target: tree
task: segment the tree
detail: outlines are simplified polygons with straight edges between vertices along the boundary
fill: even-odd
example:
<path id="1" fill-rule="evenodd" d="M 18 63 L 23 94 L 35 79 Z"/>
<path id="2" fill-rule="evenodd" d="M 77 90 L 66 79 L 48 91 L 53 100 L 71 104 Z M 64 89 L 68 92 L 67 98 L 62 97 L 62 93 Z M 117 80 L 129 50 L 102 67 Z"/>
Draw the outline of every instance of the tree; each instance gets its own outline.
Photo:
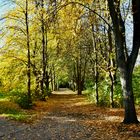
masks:
<path id="1" fill-rule="evenodd" d="M 26 6 L 25 13 L 25 17 L 26 31 L 26 35 L 27 49 L 27 53 L 28 61 L 27 70 L 28 84 L 28 104 L 30 105 L 32 103 L 31 98 L 31 62 L 30 58 L 31 60 L 30 56 L 31 58 L 30 53 L 30 39 L 29 28 L 28 13 L 28 0 L 26 0 Z"/>
<path id="2" fill-rule="evenodd" d="M 133 34 L 133 44 L 131 53 L 129 54 L 126 46 L 125 31 L 125 24 L 122 18 L 121 12 L 120 9 L 120 0 L 116 1 L 117 0 L 108 0 L 108 4 L 109 10 L 111 16 L 113 27 L 114 34 L 115 38 L 116 48 L 116 56 L 118 68 L 120 72 L 120 76 L 121 84 L 123 92 L 124 106 L 125 111 L 124 120 L 123 122 L 127 124 L 128 123 L 138 123 L 138 118 L 137 120 L 136 112 L 134 104 L 134 97 L 132 85 L 132 75 L 135 64 L 137 58 L 140 45 L 140 21 L 140 1 L 138 0 L 132 0 L 132 4 L 133 20 L 133 27 L 134 25 Z"/>

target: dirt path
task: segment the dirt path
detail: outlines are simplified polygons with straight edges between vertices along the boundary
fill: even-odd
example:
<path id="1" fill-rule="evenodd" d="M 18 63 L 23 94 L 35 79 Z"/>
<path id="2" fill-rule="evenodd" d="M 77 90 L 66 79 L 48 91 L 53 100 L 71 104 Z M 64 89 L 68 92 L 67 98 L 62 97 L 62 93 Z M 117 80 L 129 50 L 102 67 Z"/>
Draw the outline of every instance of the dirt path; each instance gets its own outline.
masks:
<path id="1" fill-rule="evenodd" d="M 98 108 L 91 104 L 86 100 L 84 96 L 78 96 L 73 92 L 69 90 L 64 89 L 55 93 L 49 98 L 47 102 L 41 102 L 33 109 L 38 109 L 42 115 L 38 119 L 35 124 L 22 124 L 4 120 L 5 119 L 0 119 L 0 140 L 140 140 L 140 125 L 132 125 L 127 127 L 119 123 L 123 120 L 123 111 L 120 109 L 116 109 Z"/>

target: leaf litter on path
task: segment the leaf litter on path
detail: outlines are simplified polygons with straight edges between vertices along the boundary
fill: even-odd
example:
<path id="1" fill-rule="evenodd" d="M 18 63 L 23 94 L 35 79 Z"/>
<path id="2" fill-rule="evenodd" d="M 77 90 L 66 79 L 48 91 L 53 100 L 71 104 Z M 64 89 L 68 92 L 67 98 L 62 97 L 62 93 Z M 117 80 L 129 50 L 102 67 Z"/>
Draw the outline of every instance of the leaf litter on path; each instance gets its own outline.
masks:
<path id="1" fill-rule="evenodd" d="M 78 96 L 73 92 L 69 90 L 61 90 L 53 93 L 49 99 L 45 102 L 37 101 L 34 109 L 30 110 L 30 114 L 34 114 L 33 121 L 34 123 L 29 125 L 27 128 L 21 131 L 10 134 L 5 135 L 0 137 L 1 138 L 9 139 L 14 138 L 18 140 L 29 140 L 27 139 L 34 140 L 125 140 L 140 139 L 140 125 L 125 125 L 120 123 L 123 119 L 123 109 L 114 109 L 97 107 L 86 100 L 85 96 Z M 138 115 L 140 115 L 140 111 L 139 113 Z"/>

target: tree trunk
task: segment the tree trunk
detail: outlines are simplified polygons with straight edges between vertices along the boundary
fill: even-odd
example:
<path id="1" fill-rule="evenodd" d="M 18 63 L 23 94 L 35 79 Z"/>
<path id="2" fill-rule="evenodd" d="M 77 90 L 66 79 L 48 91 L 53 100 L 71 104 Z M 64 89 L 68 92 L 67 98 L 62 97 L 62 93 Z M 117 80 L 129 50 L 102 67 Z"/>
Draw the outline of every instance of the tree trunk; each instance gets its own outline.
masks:
<path id="1" fill-rule="evenodd" d="M 53 78 L 52 68 L 51 67 L 50 77 L 51 89 L 53 91 L 54 91 Z"/>
<path id="2" fill-rule="evenodd" d="M 113 100 L 114 92 L 114 77 L 111 72 L 109 72 L 110 82 L 111 80 L 110 91 L 110 107 L 113 108 L 114 108 L 114 98 Z"/>
<path id="3" fill-rule="evenodd" d="M 78 95 L 82 95 L 82 90 L 80 85 L 78 85 L 78 94 L 77 92 Z"/>
<path id="4" fill-rule="evenodd" d="M 45 30 L 44 19 L 44 15 L 43 11 L 44 7 L 44 0 L 41 0 L 41 6 L 42 10 L 41 15 L 42 19 L 41 20 L 41 25 L 42 39 L 42 78 L 41 83 L 42 97 L 41 96 L 42 100 L 45 100 L 45 94 L 44 87 L 46 75 L 46 56 L 45 51 L 46 53 L 45 42 Z"/>
<path id="5" fill-rule="evenodd" d="M 76 76 L 77 78 L 76 74 L 77 72 L 76 71 L 76 67 L 74 63 L 73 66 L 73 74 L 72 78 L 73 76 L 72 81 L 72 90 L 75 92 L 77 88 L 76 86 L 77 86 L 76 82 L 77 83 L 76 79 L 77 80 Z"/>
<path id="6" fill-rule="evenodd" d="M 28 64 L 27 68 L 28 66 L 27 70 L 28 84 L 27 83 L 28 91 L 28 105 L 30 105 L 32 103 L 31 98 L 31 67 L 30 52 L 30 46 L 29 33 L 29 29 L 28 14 L 28 0 L 26 0 L 26 10 L 25 14 L 26 28 L 26 32 L 27 42 L 26 40 L 27 44 L 27 52 L 28 60 Z"/>
<path id="7" fill-rule="evenodd" d="M 40 95 L 40 73 L 37 69 L 37 67 L 36 62 L 37 64 L 36 60 L 38 45 L 38 36 L 37 27 L 34 34 L 34 42 L 33 57 L 33 66 L 32 64 L 33 68 L 33 73 L 35 77 L 35 95 L 37 99 Z M 36 16 L 38 9 L 38 0 L 35 0 L 35 9 L 34 13 Z"/>
<path id="8" fill-rule="evenodd" d="M 38 98 L 40 93 L 39 85 L 40 81 L 39 83 L 40 79 L 39 81 L 39 77 L 40 76 L 36 75 L 36 81 L 35 94 Z"/>
<path id="9" fill-rule="evenodd" d="M 57 91 L 57 84 L 56 79 L 57 81 L 56 76 L 55 65 L 54 67 L 53 65 L 53 83 L 54 91 Z"/>
<path id="10" fill-rule="evenodd" d="M 79 76 L 78 76 L 76 80 L 77 89 L 77 93 L 78 95 L 82 95 L 82 84 L 80 79 Z"/>
<path id="11" fill-rule="evenodd" d="M 124 117 L 124 121 L 122 122 L 127 123 L 138 123 L 137 116 L 136 117 L 136 112 L 134 104 L 134 98 L 132 86 L 132 73 L 129 69 L 124 69 L 122 74 L 121 72 L 121 81 L 123 93 L 124 103 L 125 112 Z"/>
<path id="12" fill-rule="evenodd" d="M 78 95 L 82 95 L 82 91 L 81 78 L 81 65 L 79 61 L 80 61 L 78 57 L 77 58 L 76 65 L 77 65 L 76 69 L 77 67 L 76 71 L 77 70 L 76 76 L 76 80 L 77 92 Z"/>
<path id="13" fill-rule="evenodd" d="M 111 84 L 110 85 L 110 107 L 114 108 L 114 98 L 113 100 L 114 92 L 114 86 L 115 82 L 116 68 L 115 58 L 112 57 L 112 55 L 114 52 L 113 53 L 113 48 L 112 35 L 110 27 L 108 27 L 108 37 L 109 51 L 108 58 L 109 56 L 108 65 L 109 75 Z"/>
<path id="14" fill-rule="evenodd" d="M 48 37 L 47 30 L 47 26 L 45 26 L 45 35 L 46 33 L 45 38 L 46 36 L 45 41 L 45 62 L 46 60 L 45 64 L 46 62 L 45 75 L 45 81 L 46 91 L 48 95 L 49 93 L 49 81 L 50 75 L 49 77 L 48 66 L 49 68 L 48 63 L 48 47 L 47 49 L 48 41 Z"/>
<path id="15" fill-rule="evenodd" d="M 80 77 L 78 75 L 77 82 L 77 93 L 78 95 L 82 95 L 82 85 Z"/>
<path id="16" fill-rule="evenodd" d="M 95 36 L 94 30 L 94 26 L 92 23 L 92 36 L 93 48 L 95 55 L 94 68 L 93 70 L 95 78 L 94 76 L 95 81 L 94 79 L 95 86 L 94 84 L 95 88 L 96 100 L 96 105 L 100 104 L 99 103 L 99 99 L 98 86 L 98 80 L 99 76 L 98 67 L 98 61 L 97 50 L 97 46 Z"/>
<path id="17" fill-rule="evenodd" d="M 47 92 L 49 92 L 49 78 L 48 71 L 46 71 L 46 73 L 45 84 Z"/>

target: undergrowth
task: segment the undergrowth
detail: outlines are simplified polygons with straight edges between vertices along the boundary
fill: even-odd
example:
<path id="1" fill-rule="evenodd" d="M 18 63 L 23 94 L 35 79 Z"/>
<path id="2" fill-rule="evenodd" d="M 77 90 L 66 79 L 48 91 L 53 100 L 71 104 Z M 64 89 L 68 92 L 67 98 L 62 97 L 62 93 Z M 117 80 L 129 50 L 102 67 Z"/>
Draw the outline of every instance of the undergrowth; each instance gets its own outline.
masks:
<path id="1" fill-rule="evenodd" d="M 10 101 L 10 100 L 6 94 L 5 95 L 1 93 L 0 94 L 0 116 L 3 117 L 9 118 L 14 120 L 26 122 L 28 118 L 28 113 L 26 112 L 22 109 L 15 103 Z"/>

